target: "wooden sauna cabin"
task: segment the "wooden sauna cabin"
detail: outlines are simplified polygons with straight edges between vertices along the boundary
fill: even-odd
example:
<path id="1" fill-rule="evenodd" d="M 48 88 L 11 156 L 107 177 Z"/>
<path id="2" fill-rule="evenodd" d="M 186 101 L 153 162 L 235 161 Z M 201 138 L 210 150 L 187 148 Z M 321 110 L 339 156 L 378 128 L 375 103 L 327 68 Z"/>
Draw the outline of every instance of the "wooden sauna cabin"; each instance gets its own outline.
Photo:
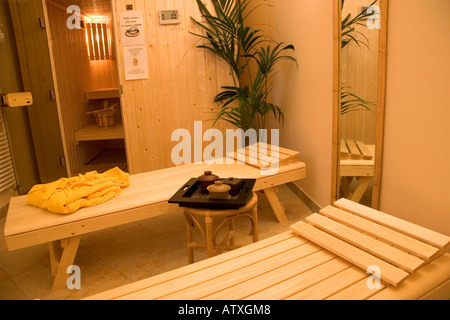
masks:
<path id="1" fill-rule="evenodd" d="M 82 12 L 83 5 L 81 0 L 46 0 L 46 13 L 47 31 L 51 59 L 53 63 L 53 75 L 55 83 L 55 92 L 58 108 L 62 137 L 65 148 L 65 159 L 68 175 L 72 176 L 94 170 L 102 172 L 117 166 L 127 172 L 127 163 L 119 89 L 117 63 L 112 26 L 112 13 L 109 0 L 96 1 L 96 11 Z M 81 13 L 79 20 L 70 20 L 71 16 L 68 9 L 72 5 L 79 6 Z M 74 24 L 72 29 L 68 27 L 69 21 Z"/>
<path id="2" fill-rule="evenodd" d="M 118 166 L 133 174 L 175 166 L 170 154 L 179 141 L 171 141 L 174 130 L 181 129 L 194 133 L 194 121 L 202 121 L 202 133 L 213 127 L 222 131 L 235 128 L 223 120 L 214 124 L 213 118 L 221 108 L 212 100 L 221 86 L 233 84 L 233 77 L 226 62 L 195 48 L 199 40 L 190 33 L 196 30 L 191 17 L 201 17 L 193 2 L 176 2 L 176 9 L 181 11 L 180 20 L 173 24 L 161 23 L 159 18 L 160 10 L 173 9 L 171 3 L 156 3 L 152 1 L 102 0 L 89 1 L 81 0 L 46 0 L 47 31 L 54 69 L 61 122 L 68 172 L 72 175 L 95 168 L 106 169 L 112 166 Z M 146 61 L 147 76 L 130 79 L 127 69 L 127 55 L 134 46 L 125 42 L 121 33 L 122 16 L 128 12 L 142 14 L 141 48 L 145 51 L 140 61 Z M 95 126 L 95 119 L 86 113 L 105 108 L 105 102 L 110 106 L 120 103 L 120 110 L 117 114 L 116 124 L 113 128 L 98 130 Z M 106 30 L 99 35 L 99 39 L 108 38 L 100 48 L 107 46 L 109 50 L 104 50 L 91 57 L 97 46 L 89 20 L 106 25 Z M 81 8 L 82 29 L 71 29 L 67 28 L 67 21 L 71 16 L 67 11 L 72 4 Z"/>

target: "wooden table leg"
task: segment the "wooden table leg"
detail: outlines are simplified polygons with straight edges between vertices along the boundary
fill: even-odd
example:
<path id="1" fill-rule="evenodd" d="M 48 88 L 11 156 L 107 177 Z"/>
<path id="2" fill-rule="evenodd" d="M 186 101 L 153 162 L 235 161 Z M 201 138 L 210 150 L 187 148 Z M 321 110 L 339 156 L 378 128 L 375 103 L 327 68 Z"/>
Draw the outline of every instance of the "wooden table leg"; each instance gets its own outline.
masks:
<path id="1" fill-rule="evenodd" d="M 235 227 L 234 218 L 232 217 L 229 221 L 229 234 L 230 232 L 233 236 L 230 238 L 229 242 L 229 246 L 235 246 L 235 240 L 234 233 Z"/>
<path id="2" fill-rule="evenodd" d="M 267 188 L 269 189 L 264 189 L 264 193 L 268 199 L 269 203 L 273 210 L 277 218 L 280 223 L 287 223 L 288 221 L 284 210 L 282 205 L 277 196 L 274 188 Z"/>
<path id="3" fill-rule="evenodd" d="M 52 267 L 52 273 L 54 274 L 55 278 L 52 289 L 55 290 L 65 288 L 68 277 L 67 268 L 73 264 L 78 248 L 80 242 L 81 236 L 75 236 L 70 238 L 61 240 L 62 254 L 58 263 L 58 249 L 56 243 L 54 242 L 50 244 L 50 255 Z"/>
<path id="4" fill-rule="evenodd" d="M 185 212 L 185 221 L 186 227 L 187 243 L 188 259 L 188 263 L 191 264 L 194 262 L 193 249 L 194 251 L 193 244 L 193 232 L 192 228 L 194 227 L 192 219 L 189 213 Z"/>
<path id="5" fill-rule="evenodd" d="M 208 258 L 213 257 L 214 255 L 213 233 L 212 226 L 213 219 L 210 217 L 205 217 L 205 221 L 206 237 L 206 242 L 207 254 Z"/>
<path id="6" fill-rule="evenodd" d="M 360 177 L 358 181 L 358 185 L 353 194 L 350 200 L 354 201 L 355 202 L 359 202 L 363 196 L 369 185 L 372 180 L 372 177 Z"/>
<path id="7" fill-rule="evenodd" d="M 348 179 L 348 177 L 344 176 L 342 177 L 341 178 L 341 186 L 343 194 L 345 198 L 350 199 L 352 194 L 350 188 L 350 183 Z"/>

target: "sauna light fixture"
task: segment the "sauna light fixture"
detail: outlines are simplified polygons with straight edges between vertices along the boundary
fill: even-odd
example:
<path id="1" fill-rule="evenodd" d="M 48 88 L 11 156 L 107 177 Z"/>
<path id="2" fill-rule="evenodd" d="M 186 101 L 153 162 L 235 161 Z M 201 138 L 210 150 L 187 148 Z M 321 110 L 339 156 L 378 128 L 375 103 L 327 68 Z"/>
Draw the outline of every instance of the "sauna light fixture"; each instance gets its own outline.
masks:
<path id="1" fill-rule="evenodd" d="M 91 61 L 96 60 L 106 60 L 111 59 L 112 52 L 111 47 L 111 38 L 109 26 L 106 22 L 90 22 L 86 24 L 85 30 L 86 32 L 86 40 L 88 51 L 89 58 Z"/>

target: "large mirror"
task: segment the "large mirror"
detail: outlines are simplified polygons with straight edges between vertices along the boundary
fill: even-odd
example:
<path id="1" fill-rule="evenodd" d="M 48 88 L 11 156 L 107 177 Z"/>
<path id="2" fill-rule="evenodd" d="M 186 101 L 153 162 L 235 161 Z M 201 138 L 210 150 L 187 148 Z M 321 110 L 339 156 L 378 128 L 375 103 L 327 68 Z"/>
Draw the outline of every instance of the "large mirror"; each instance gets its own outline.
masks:
<path id="1" fill-rule="evenodd" d="M 387 17 L 388 0 L 335 0 L 335 19 L 334 23 L 335 33 L 335 71 L 334 82 L 335 94 L 334 109 L 333 181 L 332 200 L 346 198 L 370 207 L 378 208 L 382 162 L 385 92 Z"/>

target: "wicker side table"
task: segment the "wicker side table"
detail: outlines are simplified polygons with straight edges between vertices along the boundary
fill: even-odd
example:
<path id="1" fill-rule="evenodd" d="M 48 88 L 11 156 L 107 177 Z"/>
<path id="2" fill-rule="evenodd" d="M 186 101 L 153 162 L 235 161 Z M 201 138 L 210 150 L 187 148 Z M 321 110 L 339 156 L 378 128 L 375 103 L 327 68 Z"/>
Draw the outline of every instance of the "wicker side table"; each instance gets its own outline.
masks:
<path id="1" fill-rule="evenodd" d="M 232 250 L 240 247 L 235 244 L 234 219 L 238 217 L 246 217 L 250 219 L 252 226 L 250 234 L 253 238 L 253 242 L 258 242 L 258 222 L 257 205 L 258 199 L 256 193 L 253 193 L 252 199 L 242 208 L 232 210 L 210 209 L 205 209 L 185 208 L 184 212 L 185 216 L 187 238 L 188 260 L 190 264 L 194 262 L 193 252 L 194 248 L 206 248 L 208 258 L 221 253 L 225 250 Z M 228 224 L 228 232 L 221 243 L 217 243 L 217 237 L 218 233 L 225 224 Z M 195 229 L 199 230 L 205 240 L 205 243 L 198 243 L 193 241 L 193 233 Z M 213 218 L 224 218 L 214 231 L 213 229 Z M 205 223 L 204 228 L 196 217 L 204 217 Z"/>

